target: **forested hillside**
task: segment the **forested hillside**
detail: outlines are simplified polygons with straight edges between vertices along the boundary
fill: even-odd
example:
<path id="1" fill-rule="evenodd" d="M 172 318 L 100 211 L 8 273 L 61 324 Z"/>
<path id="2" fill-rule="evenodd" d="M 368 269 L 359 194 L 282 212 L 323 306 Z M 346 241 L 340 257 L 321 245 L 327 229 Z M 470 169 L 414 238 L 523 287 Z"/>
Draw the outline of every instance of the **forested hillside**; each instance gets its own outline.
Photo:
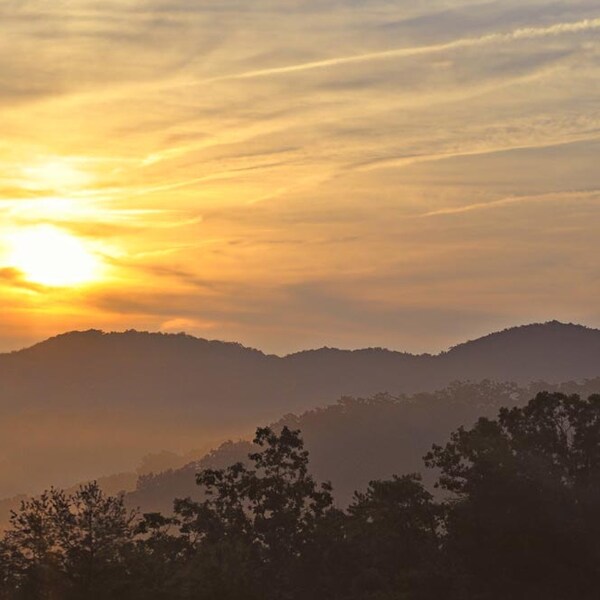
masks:
<path id="1" fill-rule="evenodd" d="M 314 600 L 468 600 L 532 600 L 596 600 L 599 588 L 600 534 L 600 394 L 588 397 L 541 392 L 522 407 L 502 407 L 495 418 L 480 417 L 472 426 L 460 427 L 431 447 L 423 463 L 435 472 L 435 485 L 446 493 L 436 500 L 418 475 L 406 473 L 371 481 L 365 489 L 356 493 L 347 509 L 336 508 L 330 482 L 320 482 L 311 475 L 310 458 L 298 429 L 259 427 L 244 464 L 235 460 L 220 468 L 204 468 L 194 476 L 202 498 L 175 497 L 171 514 L 145 513 L 127 509 L 121 496 L 108 496 L 93 482 L 70 494 L 54 489 L 24 503 L 12 516 L 9 530 L 0 539 L 0 597 L 6 600 L 57 598 L 64 600 Z"/>
<path id="2" fill-rule="evenodd" d="M 550 390 L 585 396 L 600 392 L 600 378 L 582 384 L 570 383 L 555 385 L 539 382 L 526 387 L 487 381 L 479 383 L 457 383 L 437 392 L 398 396 L 384 394 L 368 398 L 344 398 L 335 404 L 308 411 L 298 416 L 288 415 L 271 425 L 276 432 L 285 426 L 302 431 L 305 444 L 311 455 L 311 471 L 317 479 L 332 481 L 334 489 L 334 496 L 340 505 L 347 505 L 354 491 L 364 489 L 370 480 L 390 478 L 394 473 L 421 472 L 427 483 L 432 483 L 435 473 L 423 469 L 422 458 L 436 440 L 445 439 L 453 429 L 463 424 L 469 426 L 480 416 L 493 417 L 502 406 L 522 406 L 539 391 Z M 172 495 L 197 497 L 199 490 L 194 481 L 195 473 L 205 468 L 219 468 L 236 461 L 244 461 L 252 448 L 249 440 L 224 443 L 200 460 L 191 462 L 182 468 L 142 477 L 138 481 L 137 490 L 127 495 L 127 501 L 130 506 L 139 506 L 146 510 L 170 510 Z"/>
<path id="3" fill-rule="evenodd" d="M 7 457 L 0 474 L 0 498 L 33 492 L 53 484 L 67 487 L 79 481 L 134 469 L 143 455 L 164 449 L 184 453 L 195 449 L 207 451 L 225 439 L 250 435 L 257 423 L 273 422 L 289 412 L 300 413 L 347 396 L 368 398 L 383 392 L 395 396 L 442 389 L 454 381 L 513 381 L 523 385 L 540 380 L 554 383 L 600 376 L 600 330 L 553 322 L 511 329 L 460 345 L 440 355 L 414 355 L 382 349 L 342 350 L 327 348 L 278 357 L 235 344 L 198 339 L 185 335 L 169 335 L 134 332 L 104 334 L 99 331 L 75 332 L 53 338 L 26 350 L 0 356 L 0 418 L 0 453 Z M 442 412 L 431 419 L 440 421 L 440 432 L 449 430 L 457 421 Z"/>

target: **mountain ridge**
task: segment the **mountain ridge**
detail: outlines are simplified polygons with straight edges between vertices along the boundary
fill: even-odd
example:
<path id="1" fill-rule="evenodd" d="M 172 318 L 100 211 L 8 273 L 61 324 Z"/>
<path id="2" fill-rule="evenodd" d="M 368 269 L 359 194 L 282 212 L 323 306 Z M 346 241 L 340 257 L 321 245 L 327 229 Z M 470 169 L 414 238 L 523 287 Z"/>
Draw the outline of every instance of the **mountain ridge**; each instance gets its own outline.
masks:
<path id="1" fill-rule="evenodd" d="M 555 321 L 512 328 L 466 342 L 437 355 L 407 353 L 377 348 L 350 350 L 326 348 L 278 356 L 232 342 L 196 338 L 190 335 L 140 332 L 105 333 L 98 330 L 64 333 L 17 352 L 0 354 L 0 423 L 1 498 L 54 484 L 63 486 L 105 474 L 132 470 L 142 456 L 160 449 L 183 452 L 234 437 L 247 436 L 257 424 L 273 422 L 288 413 L 298 413 L 333 402 L 342 396 L 371 397 L 379 393 L 410 394 L 440 390 L 454 381 L 512 381 L 516 383 L 580 381 L 600 376 L 600 330 Z"/>
<path id="2" fill-rule="evenodd" d="M 587 333 L 591 332 L 600 335 L 600 329 L 571 322 L 567 323 L 556 320 L 537 322 L 509 327 L 458 343 L 436 353 L 430 352 L 413 353 L 409 351 L 379 346 L 371 346 L 356 348 L 341 348 L 330 346 L 324 346 L 316 348 L 309 348 L 284 354 L 269 353 L 254 347 L 245 345 L 239 342 L 205 338 L 182 332 L 172 333 L 166 332 L 129 329 L 121 331 L 107 331 L 93 328 L 85 330 L 72 330 L 57 334 L 28 346 L 6 352 L 0 352 L 0 358 L 29 352 L 53 346 L 72 339 L 87 340 L 92 340 L 133 336 L 146 339 L 183 340 L 188 343 L 198 343 L 206 347 L 215 348 L 219 347 L 255 353 L 267 358 L 289 359 L 303 355 L 309 355 L 321 353 L 343 353 L 348 354 L 378 352 L 417 358 L 433 358 L 447 355 L 473 345 L 478 345 L 522 332 L 547 331 L 551 329 L 564 332 L 569 331 L 574 332 Z"/>

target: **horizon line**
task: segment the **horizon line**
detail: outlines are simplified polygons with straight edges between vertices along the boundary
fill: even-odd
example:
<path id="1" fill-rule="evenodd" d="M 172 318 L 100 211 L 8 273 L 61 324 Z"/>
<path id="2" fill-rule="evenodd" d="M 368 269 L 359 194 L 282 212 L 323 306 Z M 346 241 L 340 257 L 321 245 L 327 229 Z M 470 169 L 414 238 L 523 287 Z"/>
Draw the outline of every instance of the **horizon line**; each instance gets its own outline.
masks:
<path id="1" fill-rule="evenodd" d="M 102 336 L 134 334 L 139 335 L 174 337 L 184 337 L 203 342 L 236 346 L 252 352 L 258 352 L 267 357 L 273 357 L 283 359 L 306 353 L 317 352 L 327 350 L 342 352 L 382 351 L 416 357 L 426 356 L 433 357 L 444 355 L 461 346 L 471 343 L 496 335 L 519 329 L 552 325 L 559 325 L 565 327 L 573 327 L 600 332 L 600 328 L 580 323 L 560 321 L 556 318 L 545 321 L 526 322 L 490 331 L 476 337 L 467 339 L 447 347 L 447 349 L 434 352 L 414 352 L 381 346 L 367 346 L 350 348 L 331 346 L 310 347 L 282 354 L 267 352 L 259 348 L 238 341 L 204 337 L 184 331 L 174 331 L 144 330 L 132 328 L 120 330 L 106 330 L 93 328 L 68 330 L 48 337 L 25 346 L 0 352 L 0 357 L 24 352 L 51 341 L 77 334 L 98 334 Z"/>

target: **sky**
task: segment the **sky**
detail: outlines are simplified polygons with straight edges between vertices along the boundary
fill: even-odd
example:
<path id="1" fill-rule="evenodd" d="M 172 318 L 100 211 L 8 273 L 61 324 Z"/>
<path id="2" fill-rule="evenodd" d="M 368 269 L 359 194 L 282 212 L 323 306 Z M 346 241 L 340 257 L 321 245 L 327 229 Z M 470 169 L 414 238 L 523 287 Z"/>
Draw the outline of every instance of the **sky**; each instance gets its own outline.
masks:
<path id="1" fill-rule="evenodd" d="M 458 342 L 511 325 L 555 319 L 600 327 L 600 256 L 600 5 L 598 0 L 425 0 L 137 0 L 6 0 L 0 4 L 0 350 L 8 351 L 71 329 L 184 331 L 198 336 L 235 341 L 280 354 L 323 345 L 345 347 L 382 346 L 415 352 L 436 352 Z"/>

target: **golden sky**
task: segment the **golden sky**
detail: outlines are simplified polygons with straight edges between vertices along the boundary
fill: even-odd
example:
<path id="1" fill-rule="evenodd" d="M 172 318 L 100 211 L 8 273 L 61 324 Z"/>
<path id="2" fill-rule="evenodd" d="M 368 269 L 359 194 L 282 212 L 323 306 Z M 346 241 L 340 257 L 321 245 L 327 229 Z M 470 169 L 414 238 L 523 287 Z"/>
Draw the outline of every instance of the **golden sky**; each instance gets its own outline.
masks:
<path id="1" fill-rule="evenodd" d="M 438 351 L 455 342 L 512 324 L 557 319 L 599 326 L 600 260 L 600 7 L 597 0 L 335 0 L 108 0 L 25 0 L 0 3 L 0 349 L 13 349 L 65 330 L 87 328 L 185 331 L 199 336 L 237 341 L 279 353 L 315 346 L 385 346 L 413 351 Z"/>

